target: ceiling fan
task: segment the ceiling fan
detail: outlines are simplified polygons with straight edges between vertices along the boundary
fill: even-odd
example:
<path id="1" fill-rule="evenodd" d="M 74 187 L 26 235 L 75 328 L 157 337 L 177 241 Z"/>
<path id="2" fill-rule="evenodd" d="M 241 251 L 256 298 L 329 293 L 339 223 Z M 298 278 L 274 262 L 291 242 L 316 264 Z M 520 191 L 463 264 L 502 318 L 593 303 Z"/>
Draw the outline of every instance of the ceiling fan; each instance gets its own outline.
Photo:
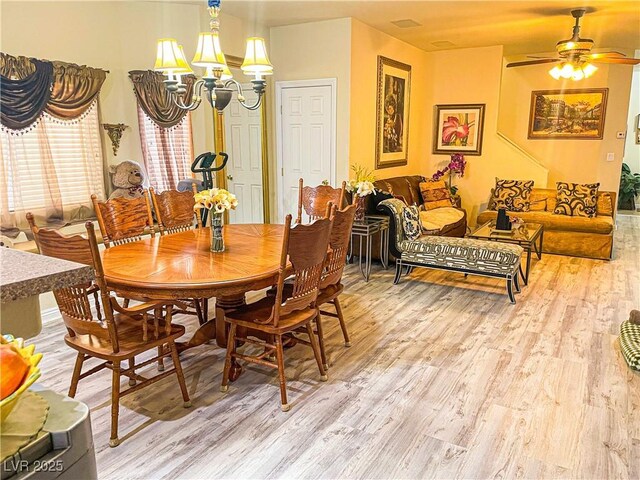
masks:
<path id="1" fill-rule="evenodd" d="M 548 73 L 555 78 L 572 78 L 576 80 L 591 76 L 597 69 L 592 63 L 626 64 L 635 65 L 640 63 L 640 59 L 630 58 L 619 52 L 590 53 L 594 45 L 593 40 L 580 38 L 580 19 L 584 16 L 586 9 L 572 9 L 571 14 L 575 21 L 572 38 L 560 41 L 555 45 L 559 58 L 529 56 L 532 60 L 513 62 L 506 65 L 507 68 L 549 63 L 559 63 Z"/>

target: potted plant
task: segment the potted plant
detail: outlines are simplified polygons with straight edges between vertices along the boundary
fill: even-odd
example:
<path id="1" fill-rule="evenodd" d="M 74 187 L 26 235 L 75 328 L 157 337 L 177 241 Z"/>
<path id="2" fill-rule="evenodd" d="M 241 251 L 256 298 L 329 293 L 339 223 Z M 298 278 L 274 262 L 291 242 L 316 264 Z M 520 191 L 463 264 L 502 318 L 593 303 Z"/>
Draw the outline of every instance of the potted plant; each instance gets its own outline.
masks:
<path id="1" fill-rule="evenodd" d="M 618 209 L 623 210 L 636 210 L 636 205 L 635 200 L 640 194 L 640 174 L 636 173 L 632 174 L 629 166 L 625 163 L 622 164 L 622 169 L 619 192 Z"/>
<path id="2" fill-rule="evenodd" d="M 209 214 L 211 218 L 211 243 L 210 250 L 213 252 L 223 252 L 225 248 L 222 230 L 223 212 L 237 208 L 238 202 L 235 195 L 224 189 L 213 188 L 209 190 L 205 190 L 195 194 L 194 197 L 195 203 L 194 210 L 205 208 L 209 210 Z"/>

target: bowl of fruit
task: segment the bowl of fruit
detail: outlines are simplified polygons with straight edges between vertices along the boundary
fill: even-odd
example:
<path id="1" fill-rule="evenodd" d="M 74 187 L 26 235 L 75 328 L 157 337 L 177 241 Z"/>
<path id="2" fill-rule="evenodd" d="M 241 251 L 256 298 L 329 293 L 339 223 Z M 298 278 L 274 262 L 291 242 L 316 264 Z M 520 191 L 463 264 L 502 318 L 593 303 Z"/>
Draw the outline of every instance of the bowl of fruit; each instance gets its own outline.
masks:
<path id="1" fill-rule="evenodd" d="M 34 354 L 35 349 L 35 345 L 24 347 L 24 340 L 20 338 L 16 339 L 11 336 L 0 336 L 0 420 L 4 421 L 15 406 L 21 395 L 40 377 L 41 373 L 38 364 L 42 357 L 42 353 Z"/>

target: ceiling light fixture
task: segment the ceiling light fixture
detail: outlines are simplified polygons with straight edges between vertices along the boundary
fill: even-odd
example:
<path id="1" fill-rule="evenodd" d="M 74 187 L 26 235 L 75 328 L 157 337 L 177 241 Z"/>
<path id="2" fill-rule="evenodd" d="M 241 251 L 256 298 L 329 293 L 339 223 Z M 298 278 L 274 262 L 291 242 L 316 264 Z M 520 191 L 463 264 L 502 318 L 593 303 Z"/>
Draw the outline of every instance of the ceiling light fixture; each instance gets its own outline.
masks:
<path id="1" fill-rule="evenodd" d="M 183 75 L 195 74 L 185 58 L 182 46 L 173 38 L 165 38 L 158 40 L 156 61 L 153 69 L 166 75 L 165 86 L 173 102 L 180 108 L 187 110 L 196 110 L 202 101 L 202 89 L 205 88 L 208 101 L 218 111 L 224 110 L 231 100 L 233 91 L 231 87 L 235 87 L 239 103 L 248 110 L 255 110 L 260 107 L 266 86 L 265 76 L 273 74 L 273 67 L 268 58 L 265 40 L 260 37 L 251 37 L 247 39 L 246 54 L 240 70 L 246 75 L 255 77 L 251 80 L 254 92 L 259 96 L 252 106 L 246 103 L 241 84 L 233 78 L 220 45 L 219 26 L 220 0 L 207 0 L 210 17 L 210 32 L 203 32 L 199 34 L 195 56 L 192 61 L 192 65 L 206 69 L 203 77 L 195 82 L 193 89 L 193 97 L 189 100 L 182 98 L 187 91 L 182 79 Z"/>
<path id="2" fill-rule="evenodd" d="M 561 78 L 574 80 L 575 82 L 591 76 L 599 69 L 592 64 L 587 62 L 580 63 L 573 61 L 567 61 L 553 67 L 549 72 L 552 77 L 557 80 Z"/>

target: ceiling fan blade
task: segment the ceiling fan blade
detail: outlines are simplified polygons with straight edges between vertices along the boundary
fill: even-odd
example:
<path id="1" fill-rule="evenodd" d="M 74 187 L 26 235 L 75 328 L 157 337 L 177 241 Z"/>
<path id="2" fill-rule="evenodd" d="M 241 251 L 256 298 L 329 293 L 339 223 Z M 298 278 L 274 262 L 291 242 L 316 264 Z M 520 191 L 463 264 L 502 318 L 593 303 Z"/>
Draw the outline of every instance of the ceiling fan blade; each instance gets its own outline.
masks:
<path id="1" fill-rule="evenodd" d="M 527 58 L 540 59 L 551 59 L 554 57 L 546 56 L 539 56 L 527 55 Z"/>
<path id="2" fill-rule="evenodd" d="M 630 58 L 611 58 L 603 57 L 605 58 L 595 59 L 592 61 L 595 63 L 621 64 L 634 65 L 640 64 L 640 59 Z"/>
<path id="3" fill-rule="evenodd" d="M 517 62 L 513 62 L 506 65 L 507 68 L 514 67 L 532 65 L 550 63 L 556 63 L 562 61 L 559 59 L 554 59 L 546 58 L 544 59 L 534 60 Z"/>
<path id="4" fill-rule="evenodd" d="M 602 58 L 626 58 L 626 55 L 622 53 L 613 51 L 612 52 L 608 52 L 596 53 L 585 55 L 582 57 L 592 59 L 594 60 Z"/>

